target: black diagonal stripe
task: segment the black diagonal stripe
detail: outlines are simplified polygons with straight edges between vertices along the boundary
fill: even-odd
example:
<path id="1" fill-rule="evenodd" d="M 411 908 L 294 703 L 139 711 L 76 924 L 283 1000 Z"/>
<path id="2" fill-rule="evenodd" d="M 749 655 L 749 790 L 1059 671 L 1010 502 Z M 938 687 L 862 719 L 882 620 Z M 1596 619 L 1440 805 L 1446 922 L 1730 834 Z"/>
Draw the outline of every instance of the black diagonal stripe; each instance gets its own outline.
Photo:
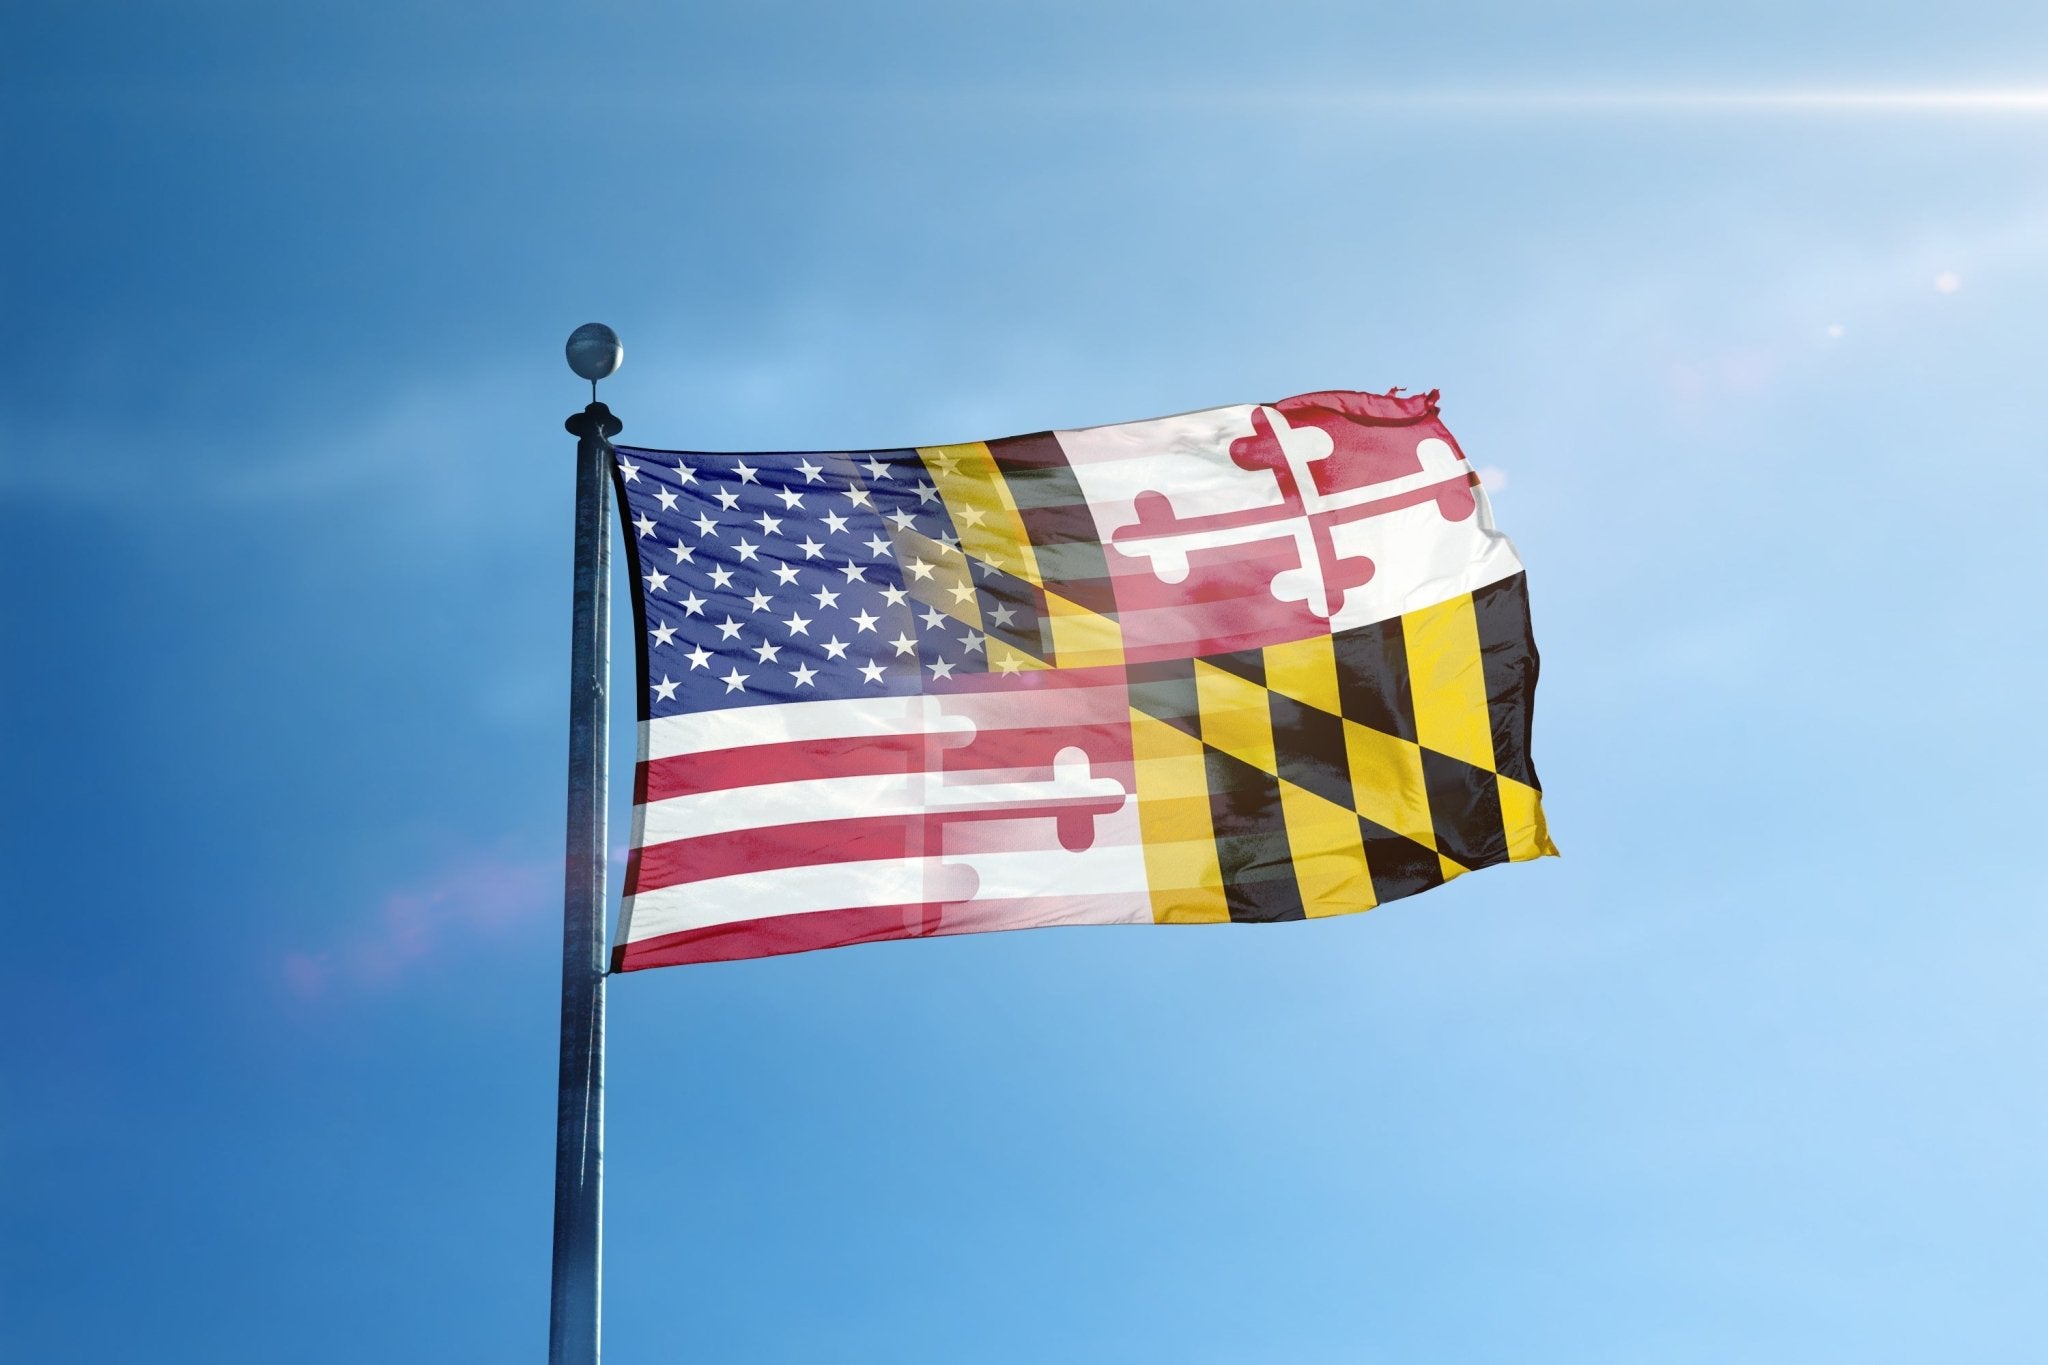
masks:
<path id="1" fill-rule="evenodd" d="M 1376 730 L 1412 741 L 1417 738 L 1404 632 L 1399 617 L 1336 634 L 1333 639 L 1340 703 L 1345 717 Z"/>
<path id="2" fill-rule="evenodd" d="M 1009 573 L 978 566 L 973 572 L 983 627 L 988 635 L 1037 658 L 1048 658 L 1050 653 L 1043 639 L 1044 600 L 1040 589 Z"/>
<path id="3" fill-rule="evenodd" d="M 1113 615 L 1116 606 L 1106 560 L 1092 512 L 1055 434 L 1047 432 L 987 442 L 988 448 L 1004 478 L 1031 542 L 1045 588 L 1100 614 Z"/>
<path id="4" fill-rule="evenodd" d="M 1204 751 L 1216 848 L 1230 918 L 1237 922 L 1267 922 L 1305 918 L 1294 870 L 1277 778 L 1210 747 Z"/>
<path id="5" fill-rule="evenodd" d="M 1200 738 L 1199 703 L 1192 658 L 1129 664 L 1126 675 L 1130 704 L 1134 709 L 1163 721 L 1193 737 Z"/>
<path id="6" fill-rule="evenodd" d="M 1226 654 L 1202 656 L 1204 661 L 1236 676 L 1246 679 L 1264 687 L 1266 683 L 1266 670 L 1263 650 L 1255 648 Z"/>
<path id="7" fill-rule="evenodd" d="M 1438 855 L 1430 849 L 1361 815 L 1359 822 L 1362 842 L 1376 898 L 1381 904 L 1442 885 L 1444 879 Z"/>
<path id="8" fill-rule="evenodd" d="M 1541 790 L 1530 755 L 1530 740 L 1539 658 L 1531 630 L 1525 573 L 1519 573 L 1473 592 L 1473 596 L 1497 770 L 1503 775 Z"/>
<path id="9" fill-rule="evenodd" d="M 1421 755 L 1435 838 L 1440 851 L 1464 866 L 1473 869 L 1509 860 L 1497 780 L 1492 772 L 1424 748 Z"/>
<path id="10" fill-rule="evenodd" d="M 1269 692 L 1268 697 L 1276 762 L 1281 777 L 1348 810 L 1354 805 L 1342 718 L 1277 693 Z"/>

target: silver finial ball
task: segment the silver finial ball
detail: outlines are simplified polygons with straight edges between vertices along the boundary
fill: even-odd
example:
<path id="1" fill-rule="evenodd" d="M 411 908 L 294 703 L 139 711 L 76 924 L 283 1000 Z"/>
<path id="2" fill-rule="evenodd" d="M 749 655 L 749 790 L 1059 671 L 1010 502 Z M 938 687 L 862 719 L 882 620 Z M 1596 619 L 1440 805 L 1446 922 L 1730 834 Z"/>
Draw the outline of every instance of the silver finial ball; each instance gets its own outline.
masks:
<path id="1" fill-rule="evenodd" d="M 569 366 L 576 375 L 593 383 L 610 376 L 621 366 L 624 351 L 617 335 L 609 326 L 599 323 L 588 323 L 576 328 L 567 340 L 566 353 Z"/>

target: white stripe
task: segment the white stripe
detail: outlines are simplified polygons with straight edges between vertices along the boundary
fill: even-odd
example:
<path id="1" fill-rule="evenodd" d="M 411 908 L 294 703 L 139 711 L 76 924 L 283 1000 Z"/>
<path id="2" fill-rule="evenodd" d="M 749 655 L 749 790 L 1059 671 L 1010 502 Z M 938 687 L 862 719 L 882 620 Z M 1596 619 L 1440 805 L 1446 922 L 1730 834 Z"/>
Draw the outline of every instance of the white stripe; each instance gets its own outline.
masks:
<path id="1" fill-rule="evenodd" d="M 899 815 L 920 811 L 925 805 L 925 782 L 922 773 L 850 776 L 761 785 L 737 791 L 723 790 L 689 794 L 647 804 L 640 834 L 643 846 L 758 827 L 870 815 Z"/>
<path id="2" fill-rule="evenodd" d="M 1091 775 L 1085 753 L 1071 748 L 1059 751 L 1050 778 L 1016 777 L 1027 769 L 997 769 L 950 775 L 919 772 L 821 778 L 691 794 L 650 803 L 642 809 L 636 830 L 638 846 L 747 829 L 824 820 L 950 813 L 995 807 L 1039 807 L 1050 813 L 1060 802 L 1122 800 L 1126 793 L 1121 781 Z"/>
<path id="3" fill-rule="evenodd" d="M 632 942 L 714 925 L 836 909 L 921 903 L 958 898 L 948 891 L 959 871 L 969 867 L 980 877 L 973 902 L 1108 892 L 1129 892 L 1137 909 L 1103 909 L 1102 922 L 1148 921 L 1141 870 L 1119 884 L 1076 886 L 1066 860 L 1057 850 L 977 854 L 957 864 L 939 858 L 878 860 L 747 873 L 652 890 L 626 899 L 630 926 L 622 941 Z M 1133 850 L 1124 859 L 1142 865 Z"/>
<path id="4" fill-rule="evenodd" d="M 723 749 L 773 743 L 853 737 L 878 737 L 957 730 L 972 734 L 973 724 L 962 717 L 941 715 L 937 699 L 918 695 L 810 701 L 751 706 L 657 718 L 643 723 L 643 758 L 650 760 Z"/>
<path id="5" fill-rule="evenodd" d="M 942 871 L 940 858 L 892 859 L 798 867 L 734 875 L 646 891 L 628 898 L 631 916 L 630 941 L 635 942 L 675 932 L 718 924 L 834 909 L 925 902 L 925 879 Z"/>

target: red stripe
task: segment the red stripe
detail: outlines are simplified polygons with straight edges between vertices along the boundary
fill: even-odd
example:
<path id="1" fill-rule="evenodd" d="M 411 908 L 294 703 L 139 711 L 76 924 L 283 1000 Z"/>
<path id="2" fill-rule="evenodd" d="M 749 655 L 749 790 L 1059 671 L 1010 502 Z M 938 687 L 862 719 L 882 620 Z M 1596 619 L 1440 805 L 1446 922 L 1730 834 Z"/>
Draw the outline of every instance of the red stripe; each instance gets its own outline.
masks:
<path id="1" fill-rule="evenodd" d="M 944 753 L 940 770 L 945 773 L 1015 769 L 1019 780 L 1048 775 L 1055 755 L 1064 748 L 1079 747 L 1097 764 L 1131 761 L 1131 741 L 1128 721 L 1043 728 L 1010 728 L 982 730 L 966 747 Z"/>
<path id="2" fill-rule="evenodd" d="M 623 972 L 661 966 L 765 957 L 824 948 L 914 936 L 908 920 L 936 919 L 941 906 L 898 905 L 821 911 L 712 926 L 619 945 L 614 951 L 613 970 Z"/>
<path id="3" fill-rule="evenodd" d="M 746 873 L 839 863 L 935 856 L 944 848 L 944 827 L 953 823 L 1034 818 L 1058 818 L 1058 836 L 1063 846 L 1076 851 L 1088 847 L 1094 836 L 1093 817 L 1109 815 L 1121 808 L 1126 798 L 1120 791 L 1115 798 L 1049 800 L 1028 805 L 1000 805 L 934 813 L 847 818 L 758 827 L 670 841 L 634 850 L 629 859 L 625 886 L 628 895 L 675 885 Z"/>
<path id="4" fill-rule="evenodd" d="M 981 730 L 966 747 L 939 749 L 932 755 L 922 734 L 795 741 L 672 756 L 638 765 L 634 801 L 642 804 L 674 797 L 763 785 L 825 778 L 917 773 L 927 771 L 960 772 L 1007 768 L 1048 769 L 1059 748 L 1081 747 L 1098 763 L 1129 759 L 1128 725 L 1107 723 L 1081 726 L 1027 727 Z"/>
<path id="5" fill-rule="evenodd" d="M 822 778 L 917 772 L 925 769 L 926 735 L 910 734 L 792 741 L 678 755 L 639 764 L 634 798 L 638 803 L 760 784 Z"/>
<path id="6" fill-rule="evenodd" d="M 742 873 L 833 863 L 912 857 L 913 841 L 937 833 L 923 826 L 924 816 L 835 819 L 754 828 L 670 841 L 632 851 L 625 884 L 628 895 L 679 884 Z"/>
<path id="7" fill-rule="evenodd" d="M 1065 917 L 1051 903 L 1035 903 L 1046 913 L 1028 914 L 1029 901 L 999 901 L 975 904 L 965 917 L 959 904 L 898 905 L 830 910 L 750 920 L 684 931 L 617 945 L 612 955 L 612 970 L 622 972 L 672 965 L 749 959 L 896 939 L 1011 930 L 1061 924 L 1102 923 Z M 1070 905 L 1103 899 L 1084 895 L 1065 898 Z"/>

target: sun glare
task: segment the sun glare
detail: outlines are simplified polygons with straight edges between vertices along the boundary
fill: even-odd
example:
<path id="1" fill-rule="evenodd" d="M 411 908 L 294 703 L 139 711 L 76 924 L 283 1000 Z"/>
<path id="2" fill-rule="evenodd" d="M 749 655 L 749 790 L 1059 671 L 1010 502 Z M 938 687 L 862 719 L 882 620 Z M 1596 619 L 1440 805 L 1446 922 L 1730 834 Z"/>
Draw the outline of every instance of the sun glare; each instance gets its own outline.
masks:
<path id="1" fill-rule="evenodd" d="M 1516 89 L 1425 92 L 1383 91 L 1342 96 L 1362 103 L 1564 110 L 1589 109 L 1758 112 L 1781 111 L 1905 113 L 2048 113 L 2048 87 L 1971 88 L 1865 88 L 1836 89 L 1684 90 L 1611 90 Z"/>

